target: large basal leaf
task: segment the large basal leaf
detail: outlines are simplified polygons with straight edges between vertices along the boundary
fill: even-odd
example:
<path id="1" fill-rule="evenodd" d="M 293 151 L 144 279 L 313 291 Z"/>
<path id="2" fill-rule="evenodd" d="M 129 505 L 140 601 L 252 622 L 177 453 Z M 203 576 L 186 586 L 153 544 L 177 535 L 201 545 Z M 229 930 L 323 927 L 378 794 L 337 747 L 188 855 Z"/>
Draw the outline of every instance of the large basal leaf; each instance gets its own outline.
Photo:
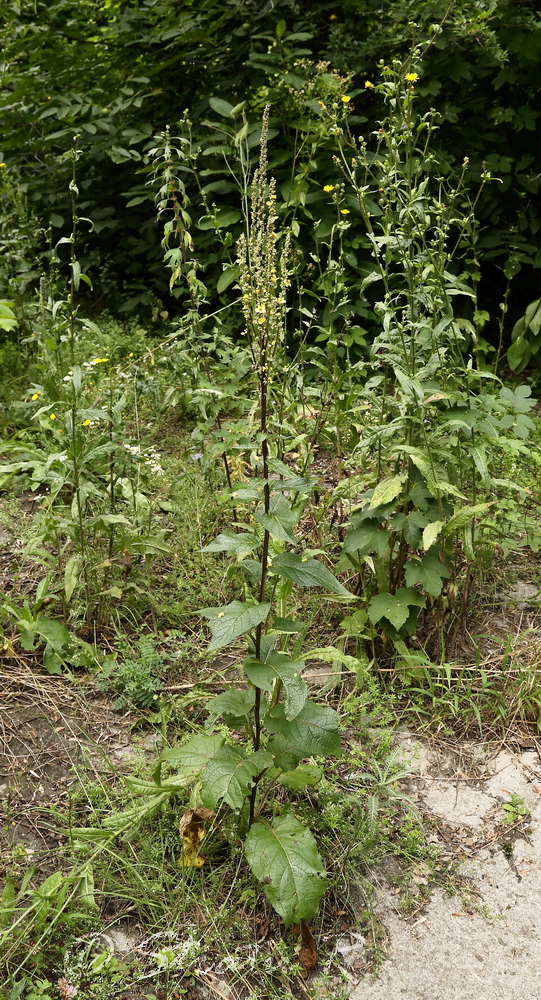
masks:
<path id="1" fill-rule="evenodd" d="M 271 606 L 269 602 L 255 605 L 244 602 L 235 601 L 226 606 L 202 609 L 199 614 L 208 619 L 212 633 L 212 638 L 207 648 L 209 652 L 223 647 L 241 635 L 252 630 L 268 616 Z"/>
<path id="2" fill-rule="evenodd" d="M 216 734 L 196 734 L 186 744 L 165 750 L 161 755 L 161 760 L 166 761 L 174 767 L 186 772 L 191 772 L 195 775 L 204 769 L 210 759 L 214 757 L 224 742 L 224 738 Z"/>
<path id="3" fill-rule="evenodd" d="M 302 671 L 304 667 L 304 661 L 291 659 L 287 654 L 271 651 L 265 663 L 255 660 L 248 660 L 245 664 L 245 671 L 251 682 L 256 686 L 271 691 L 274 683 L 278 679 L 282 682 L 285 693 L 284 709 L 286 718 L 290 720 L 296 717 L 303 708 L 307 698 L 308 687 L 302 677 Z"/>
<path id="4" fill-rule="evenodd" d="M 326 873 L 312 833 L 292 815 L 277 816 L 269 827 L 258 822 L 252 826 L 245 840 L 245 850 L 248 863 L 269 901 L 285 922 L 286 926 L 313 918 L 317 913 L 320 901 L 326 889 Z"/>
<path id="5" fill-rule="evenodd" d="M 370 601 L 368 610 L 371 623 L 376 624 L 382 617 L 389 621 L 397 631 L 405 624 L 409 617 L 411 606 L 423 607 L 426 599 L 412 588 L 406 588 L 402 587 L 397 590 L 396 594 L 382 593 L 374 596 Z"/>
<path id="6" fill-rule="evenodd" d="M 345 588 L 323 564 L 314 559 L 304 559 L 293 553 L 284 553 L 273 560 L 271 570 L 276 573 L 304 587 L 321 587 L 336 594 L 352 599 L 353 595 Z"/>
<path id="7" fill-rule="evenodd" d="M 205 805 L 215 808 L 222 800 L 237 812 L 241 809 L 252 787 L 253 779 L 262 772 L 273 765 L 273 757 L 269 752 L 262 750 L 249 754 L 241 747 L 222 747 L 208 763 L 202 775 L 202 797 Z"/>
<path id="8" fill-rule="evenodd" d="M 341 748 L 341 743 L 338 728 L 338 714 L 332 709 L 321 706 L 309 700 L 305 704 L 301 712 L 292 721 L 286 718 L 284 705 L 280 704 L 276 706 L 266 715 L 265 726 L 273 734 L 267 748 L 275 757 L 275 766 L 286 771 L 294 768 L 301 759 L 313 756 L 339 756 Z"/>

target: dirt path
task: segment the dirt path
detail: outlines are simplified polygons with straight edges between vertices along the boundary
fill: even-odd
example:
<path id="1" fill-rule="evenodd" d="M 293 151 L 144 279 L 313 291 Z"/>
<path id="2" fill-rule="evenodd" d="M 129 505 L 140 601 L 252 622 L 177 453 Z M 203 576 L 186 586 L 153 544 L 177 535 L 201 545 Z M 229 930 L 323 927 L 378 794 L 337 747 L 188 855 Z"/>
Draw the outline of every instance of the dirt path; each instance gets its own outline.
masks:
<path id="1" fill-rule="evenodd" d="M 541 996 L 541 759 L 536 749 L 515 753 L 503 749 L 491 758 L 480 746 L 461 745 L 456 754 L 439 753 L 409 740 L 409 748 L 418 754 L 410 789 L 425 812 L 435 818 L 436 837 L 453 853 L 461 849 L 469 858 L 461 868 L 472 884 L 467 901 L 437 890 L 427 905 L 410 917 L 403 917 L 398 910 L 398 897 L 390 887 L 380 891 L 377 911 L 389 934 L 390 954 L 375 982 L 364 978 L 353 990 L 350 1000 L 538 1000 Z M 529 816 L 521 817 L 509 807 L 514 794 L 517 809 L 529 808 Z M 505 814 L 512 822 L 501 825 Z"/>

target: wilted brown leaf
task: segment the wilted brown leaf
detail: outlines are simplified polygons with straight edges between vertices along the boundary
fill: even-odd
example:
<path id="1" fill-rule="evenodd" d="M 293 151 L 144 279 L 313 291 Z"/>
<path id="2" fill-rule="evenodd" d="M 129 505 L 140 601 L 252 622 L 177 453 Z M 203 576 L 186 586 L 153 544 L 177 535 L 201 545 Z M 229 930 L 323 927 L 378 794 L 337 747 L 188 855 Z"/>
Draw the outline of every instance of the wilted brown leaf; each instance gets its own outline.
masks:
<path id="1" fill-rule="evenodd" d="M 299 954 L 299 959 L 305 971 L 306 976 L 315 966 L 317 962 L 317 947 L 313 936 L 306 920 L 302 919 L 300 926 L 301 928 L 302 942 Z"/>
<path id="2" fill-rule="evenodd" d="M 183 852 L 179 861 L 180 867 L 200 867 L 206 860 L 199 850 L 199 846 L 204 837 L 206 832 L 204 824 L 212 819 L 215 815 L 214 811 L 204 807 L 196 807 L 188 810 L 181 818 L 179 824 L 179 829 L 183 842 Z"/>

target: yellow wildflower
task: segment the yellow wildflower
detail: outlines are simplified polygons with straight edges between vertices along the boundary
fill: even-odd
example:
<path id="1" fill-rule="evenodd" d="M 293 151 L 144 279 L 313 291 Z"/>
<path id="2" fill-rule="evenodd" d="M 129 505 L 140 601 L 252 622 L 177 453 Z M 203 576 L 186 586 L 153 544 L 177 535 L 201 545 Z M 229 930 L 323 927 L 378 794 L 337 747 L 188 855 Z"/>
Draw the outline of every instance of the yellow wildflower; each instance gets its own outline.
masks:
<path id="1" fill-rule="evenodd" d="M 333 191 L 334 189 L 334 185 L 330 184 L 328 184 L 323 187 L 324 192 L 328 193 Z"/>
<path id="2" fill-rule="evenodd" d="M 350 211 L 346 208 L 340 210 L 341 214 L 345 215 L 350 214 Z"/>
<path id="3" fill-rule="evenodd" d="M 342 102 L 346 104 L 350 102 L 351 101 L 351 97 L 346 95 L 343 95 L 341 98 Z"/>
<path id="4" fill-rule="evenodd" d="M 375 87 L 374 86 L 374 85 L 370 80 L 366 80 L 364 85 L 366 89 L 371 88 Z"/>
<path id="5" fill-rule="evenodd" d="M 82 426 L 90 426 L 91 424 L 91 423 L 90 419 L 87 418 L 82 422 Z"/>
<path id="6" fill-rule="evenodd" d="M 42 392 L 37 391 L 37 392 L 33 394 L 31 398 L 33 402 L 34 401 L 36 400 L 40 397 L 41 393 Z"/>
<path id="7" fill-rule="evenodd" d="M 106 358 L 95 358 L 97 359 L 93 359 L 92 364 L 99 364 L 107 362 L 110 359 Z"/>
<path id="8" fill-rule="evenodd" d="M 415 82 L 419 79 L 418 74 L 413 72 L 414 73 L 409 73 L 405 75 L 405 77 L 406 81 L 411 82 Z"/>
<path id="9" fill-rule="evenodd" d="M 337 19 L 337 15 L 335 14 L 331 14 L 329 18 L 330 21 L 335 20 Z"/>
<path id="10" fill-rule="evenodd" d="M 52 420 L 56 420 L 57 418 L 55 414 L 53 413 L 50 414 L 50 419 Z"/>
<path id="11" fill-rule="evenodd" d="M 6 166 L 5 162 L 0 162 L 0 168 L 5 168 Z"/>

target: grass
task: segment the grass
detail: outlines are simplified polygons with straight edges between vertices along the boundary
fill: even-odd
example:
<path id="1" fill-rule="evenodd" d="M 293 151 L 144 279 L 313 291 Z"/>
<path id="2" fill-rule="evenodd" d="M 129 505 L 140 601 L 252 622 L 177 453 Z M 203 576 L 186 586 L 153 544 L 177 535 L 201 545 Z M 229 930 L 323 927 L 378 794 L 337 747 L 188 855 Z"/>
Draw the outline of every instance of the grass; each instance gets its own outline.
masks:
<path id="1" fill-rule="evenodd" d="M 385 935 L 373 908 L 375 873 L 391 858 L 402 909 L 414 913 L 437 884 L 452 892 L 461 884 L 456 870 L 427 837 L 427 825 L 407 801 L 402 785 L 407 776 L 393 743 L 392 729 L 403 724 L 435 734 L 503 736 L 513 727 L 537 733 L 541 708 L 536 623 L 521 628 L 521 615 L 508 615 L 509 631 L 493 631 L 488 620 L 465 618 L 473 633 L 454 658 L 390 666 L 384 650 L 359 679 L 345 670 L 319 689 L 320 697 L 341 710 L 346 756 L 328 766 L 319 787 L 291 797 L 291 809 L 315 829 L 329 875 L 329 889 L 314 928 L 320 950 L 320 976 L 306 983 L 297 959 L 299 940 L 286 934 L 238 858 L 234 830 L 226 819 L 205 841 L 206 865 L 192 869 L 180 868 L 179 818 L 192 802 L 187 792 L 174 798 L 130 840 L 83 841 L 76 828 L 100 829 L 104 820 L 138 799 L 119 771 L 131 770 L 140 781 L 152 778 L 156 756 L 142 751 L 137 765 L 130 764 L 101 750 L 104 732 L 109 740 L 122 719 L 137 734 L 155 733 L 157 746 L 173 743 L 205 723 L 207 698 L 226 687 L 235 671 L 235 654 L 209 660 L 201 621 L 193 614 L 201 607 L 243 596 L 242 576 L 222 557 L 202 555 L 202 547 L 227 524 L 220 495 L 224 480 L 218 464 L 203 463 L 185 425 L 171 412 L 156 426 L 155 399 L 149 387 L 139 398 L 137 421 L 142 447 L 159 447 L 164 472 L 149 491 L 157 523 L 166 529 L 173 551 L 152 561 L 150 589 L 144 560 L 133 562 L 130 573 L 142 590 L 113 604 L 109 622 L 89 636 L 100 650 L 101 662 L 90 675 L 72 670 L 71 683 L 84 719 L 102 711 L 101 734 L 83 736 L 85 726 L 65 731 L 65 745 L 75 741 L 65 766 L 71 782 L 69 797 L 43 806 L 39 817 L 48 834 L 43 851 L 32 859 L 16 834 L 16 816 L 5 816 L 13 841 L 2 867 L 6 889 L 0 909 L 9 1000 L 58 1000 L 60 978 L 78 987 L 78 1000 L 123 996 L 130 987 L 172 998 L 198 984 L 212 993 L 221 978 L 246 997 L 340 997 L 349 993 L 333 944 L 340 935 L 360 933 L 368 940 L 367 970 L 376 968 L 385 954 Z M 333 616 L 314 594 L 300 598 L 292 611 L 309 622 L 313 645 L 329 646 L 340 633 L 340 613 Z M 31 540 L 39 510 L 23 512 L 19 499 L 0 496 L 0 522 L 10 534 Z M 140 328 L 130 329 L 120 344 L 116 324 L 104 325 L 103 351 L 120 360 L 146 353 L 148 345 Z M 326 540 L 328 553 L 339 543 L 332 509 L 307 511 L 302 527 L 315 546 Z M 99 936 L 119 926 L 138 930 L 136 960 L 128 963 L 110 955 Z M 35 595 L 44 564 L 28 557 L 12 580 L 13 600 Z M 531 541 L 539 527 L 527 498 L 524 521 L 519 523 L 516 505 L 501 528 L 502 536 L 511 530 Z M 508 470 L 532 495 L 537 488 L 537 467 L 518 458 Z M 21 692 L 39 658 L 17 649 Z M 491 550 L 483 550 L 484 590 L 496 576 Z M 73 604 L 70 628 L 83 627 L 81 608 Z M 60 696 L 56 678 L 45 678 L 52 701 Z M 44 879 L 60 871 L 60 882 L 43 890 Z M 61 727 L 70 713 L 69 700 L 60 706 Z M 9 930 L 12 919 L 19 920 L 20 936 Z M 348 654 L 356 651 L 353 637 L 344 644 Z M 6 621 L 7 640 L 15 641 L 13 627 Z M 538 580 L 536 563 L 528 571 Z"/>

